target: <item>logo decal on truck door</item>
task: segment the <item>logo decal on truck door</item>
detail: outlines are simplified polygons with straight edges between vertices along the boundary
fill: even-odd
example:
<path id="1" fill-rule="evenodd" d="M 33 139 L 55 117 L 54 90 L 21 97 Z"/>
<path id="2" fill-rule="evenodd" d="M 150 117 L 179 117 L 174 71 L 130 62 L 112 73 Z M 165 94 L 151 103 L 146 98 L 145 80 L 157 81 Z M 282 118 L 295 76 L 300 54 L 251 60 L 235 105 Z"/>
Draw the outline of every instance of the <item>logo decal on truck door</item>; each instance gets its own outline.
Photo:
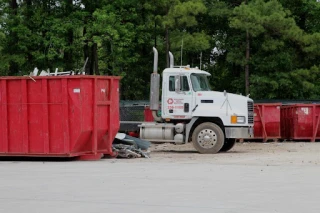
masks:
<path id="1" fill-rule="evenodd" d="M 173 104 L 173 99 L 171 98 L 170 97 L 167 101 L 168 104 Z"/>

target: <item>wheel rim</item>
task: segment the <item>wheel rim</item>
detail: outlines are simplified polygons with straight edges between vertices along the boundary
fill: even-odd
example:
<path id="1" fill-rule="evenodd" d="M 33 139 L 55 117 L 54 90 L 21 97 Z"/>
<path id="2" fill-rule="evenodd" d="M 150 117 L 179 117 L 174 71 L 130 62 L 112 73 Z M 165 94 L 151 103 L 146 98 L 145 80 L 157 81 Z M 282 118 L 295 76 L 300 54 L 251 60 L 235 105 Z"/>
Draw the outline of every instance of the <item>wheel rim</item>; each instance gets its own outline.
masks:
<path id="1" fill-rule="evenodd" d="M 197 140 L 198 144 L 202 147 L 206 149 L 209 149 L 214 147 L 217 142 L 217 136 L 215 132 L 211 129 L 203 129 L 198 133 Z"/>

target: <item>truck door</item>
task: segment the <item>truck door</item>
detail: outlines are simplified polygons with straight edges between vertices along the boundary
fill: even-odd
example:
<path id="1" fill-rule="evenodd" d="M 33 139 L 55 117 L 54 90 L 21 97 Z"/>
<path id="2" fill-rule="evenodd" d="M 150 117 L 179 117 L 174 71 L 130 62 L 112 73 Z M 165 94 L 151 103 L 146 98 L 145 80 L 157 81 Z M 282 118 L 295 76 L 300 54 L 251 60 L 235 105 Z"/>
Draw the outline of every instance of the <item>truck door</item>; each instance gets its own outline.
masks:
<path id="1" fill-rule="evenodd" d="M 191 90 L 189 77 L 185 75 L 178 74 L 174 75 L 175 74 L 171 74 L 167 76 L 167 80 L 168 84 L 163 88 L 165 93 L 163 103 L 163 109 L 164 113 L 163 116 L 164 118 L 179 119 L 187 119 L 191 118 L 192 111 L 193 107 L 193 94 Z"/>

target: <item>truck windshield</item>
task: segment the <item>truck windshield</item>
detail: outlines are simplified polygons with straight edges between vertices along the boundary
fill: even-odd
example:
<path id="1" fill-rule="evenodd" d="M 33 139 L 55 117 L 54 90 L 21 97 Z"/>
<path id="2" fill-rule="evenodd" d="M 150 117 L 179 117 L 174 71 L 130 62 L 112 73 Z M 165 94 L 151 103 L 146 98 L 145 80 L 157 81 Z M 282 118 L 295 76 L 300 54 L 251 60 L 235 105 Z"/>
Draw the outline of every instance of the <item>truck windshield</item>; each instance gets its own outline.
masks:
<path id="1" fill-rule="evenodd" d="M 193 73 L 192 75 L 191 73 L 191 80 L 194 91 L 210 91 L 210 89 L 207 77 L 205 74 L 197 74 Z"/>

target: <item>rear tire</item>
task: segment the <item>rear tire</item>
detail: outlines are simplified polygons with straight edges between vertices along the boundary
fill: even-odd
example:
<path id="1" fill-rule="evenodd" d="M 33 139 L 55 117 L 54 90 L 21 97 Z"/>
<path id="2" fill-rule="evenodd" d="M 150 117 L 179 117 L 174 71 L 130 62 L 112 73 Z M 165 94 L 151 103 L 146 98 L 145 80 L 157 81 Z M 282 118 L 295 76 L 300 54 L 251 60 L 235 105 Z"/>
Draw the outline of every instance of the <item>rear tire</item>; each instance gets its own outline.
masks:
<path id="1" fill-rule="evenodd" d="M 224 142 L 224 134 L 221 128 L 216 124 L 209 122 L 205 122 L 196 127 L 192 135 L 192 142 L 194 147 L 199 153 L 204 154 L 214 154 L 219 152 L 223 146 Z"/>
<path id="2" fill-rule="evenodd" d="M 236 142 L 236 139 L 230 138 L 229 139 L 225 139 L 224 145 L 223 146 L 220 151 L 221 152 L 226 152 L 232 149 L 234 146 Z"/>

